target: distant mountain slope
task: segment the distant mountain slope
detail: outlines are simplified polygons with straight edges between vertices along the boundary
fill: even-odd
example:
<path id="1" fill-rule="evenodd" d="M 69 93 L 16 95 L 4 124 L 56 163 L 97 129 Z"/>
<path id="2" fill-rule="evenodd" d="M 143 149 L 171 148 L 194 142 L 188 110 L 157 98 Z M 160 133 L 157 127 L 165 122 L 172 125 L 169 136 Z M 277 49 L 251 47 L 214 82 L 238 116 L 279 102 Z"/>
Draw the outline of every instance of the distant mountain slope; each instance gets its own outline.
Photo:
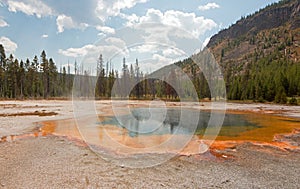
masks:
<path id="1" fill-rule="evenodd" d="M 286 26 L 290 29 L 295 29 L 300 27 L 300 9 L 299 0 L 285 0 L 272 5 L 270 5 L 254 14 L 240 20 L 230 27 L 221 31 L 217 34 L 213 36 L 208 44 L 208 47 L 212 47 L 217 43 L 225 39 L 232 39 L 240 37 L 247 34 L 254 35 L 263 30 L 267 30 L 280 27 L 281 26 Z"/>
<path id="2" fill-rule="evenodd" d="M 230 27 L 221 31 L 217 34 L 213 36 L 207 46 L 221 67 L 225 79 L 228 98 L 238 100 L 247 100 L 272 101 L 286 103 L 287 99 L 286 96 L 300 96 L 300 0 L 284 0 L 268 6 L 238 21 Z M 176 63 L 174 63 L 182 69 L 194 79 L 196 76 L 203 79 L 203 75 L 197 66 L 194 66 L 193 62 L 190 58 Z M 160 75 L 167 75 L 172 67 L 171 65 L 156 72 Z M 201 93 L 200 87 L 197 86 L 200 82 L 194 83 L 199 89 L 199 94 Z M 208 97 L 203 95 L 198 95 L 201 97 Z"/>

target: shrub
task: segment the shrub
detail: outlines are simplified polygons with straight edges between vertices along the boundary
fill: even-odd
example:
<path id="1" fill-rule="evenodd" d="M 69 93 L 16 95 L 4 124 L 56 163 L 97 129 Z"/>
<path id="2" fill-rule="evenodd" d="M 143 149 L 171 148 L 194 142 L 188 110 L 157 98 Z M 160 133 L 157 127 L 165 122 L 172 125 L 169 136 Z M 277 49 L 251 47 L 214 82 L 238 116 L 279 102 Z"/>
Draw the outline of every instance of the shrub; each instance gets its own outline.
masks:
<path id="1" fill-rule="evenodd" d="M 289 100 L 289 104 L 292 105 L 298 105 L 297 100 L 295 97 L 293 97 Z"/>
<path id="2" fill-rule="evenodd" d="M 264 97 L 259 97 L 257 101 L 260 103 L 264 103 L 266 101 L 262 98 Z"/>
<path id="3" fill-rule="evenodd" d="M 275 103 L 286 104 L 287 102 L 287 98 L 286 93 L 282 91 L 282 92 L 276 94 L 275 99 Z"/>
<path id="4" fill-rule="evenodd" d="M 285 92 L 283 92 L 280 99 L 280 103 L 282 104 L 286 104 L 287 102 L 287 97 Z"/>

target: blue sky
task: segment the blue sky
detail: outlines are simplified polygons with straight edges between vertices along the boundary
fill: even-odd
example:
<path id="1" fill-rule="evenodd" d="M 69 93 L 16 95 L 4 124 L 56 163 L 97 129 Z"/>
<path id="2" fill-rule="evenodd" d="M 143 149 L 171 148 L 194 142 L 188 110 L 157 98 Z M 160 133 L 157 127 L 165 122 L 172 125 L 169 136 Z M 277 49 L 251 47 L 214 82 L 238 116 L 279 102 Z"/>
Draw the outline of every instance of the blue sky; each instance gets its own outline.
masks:
<path id="1" fill-rule="evenodd" d="M 126 57 L 129 63 L 134 62 L 137 57 L 140 61 L 140 65 L 145 72 L 149 72 L 197 52 L 210 37 L 221 29 L 229 26 L 240 18 L 256 11 L 275 1 L 276 0 L 251 0 L 247 1 L 235 0 L 136 0 L 24 0 L 0 0 L 0 43 L 4 44 L 7 54 L 13 53 L 15 57 L 23 60 L 27 58 L 32 59 L 34 55 L 39 56 L 42 50 L 46 51 L 48 57 L 52 57 L 59 67 L 68 63 L 72 66 L 75 60 L 80 64 L 82 63 L 86 69 L 94 70 L 95 63 L 100 52 L 103 56 L 105 61 L 110 61 L 114 68 L 120 68 L 122 57 Z"/>

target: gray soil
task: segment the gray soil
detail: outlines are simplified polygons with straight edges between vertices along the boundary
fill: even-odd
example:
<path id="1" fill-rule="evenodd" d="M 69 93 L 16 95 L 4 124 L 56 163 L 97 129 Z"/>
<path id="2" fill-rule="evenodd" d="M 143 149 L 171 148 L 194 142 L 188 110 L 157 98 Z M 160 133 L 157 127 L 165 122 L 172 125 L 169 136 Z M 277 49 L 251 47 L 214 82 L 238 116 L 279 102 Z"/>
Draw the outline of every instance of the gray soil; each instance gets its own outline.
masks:
<path id="1" fill-rule="evenodd" d="M 3 188 L 300 188 L 300 182 L 299 178 L 300 172 L 300 153 L 283 151 L 269 147 L 259 147 L 248 143 L 238 146 L 233 152 L 227 152 L 235 157 L 226 159 L 212 158 L 206 159 L 199 156 L 192 156 L 188 157 L 184 156 L 176 157 L 165 163 L 151 168 L 136 169 L 120 167 L 106 161 L 85 147 L 79 146 L 61 137 L 49 136 L 0 143 L 0 186 Z"/>
<path id="2" fill-rule="evenodd" d="M 140 169 L 135 169 L 118 166 L 104 160 L 87 147 L 81 146 L 63 137 L 49 136 L 43 137 L 27 138 L 4 142 L 0 142 L 0 188 L 300 188 L 300 150 L 285 151 L 269 146 L 258 146 L 248 143 L 242 144 L 233 149 L 228 149 L 223 152 L 227 157 L 216 157 L 212 154 L 188 156 L 178 156 L 158 166 Z M 26 133 L 35 126 L 34 121 L 53 120 L 68 118 L 72 117 L 72 103 L 68 101 L 7 101 L 1 101 L 0 106 L 1 113 L 8 115 L 14 113 L 43 111 L 59 113 L 58 115 L 45 117 L 33 116 L 6 116 L 0 117 L 0 136 L 7 136 Z M 299 117 L 300 106 L 284 106 L 257 104 L 240 104 L 228 103 L 228 109 L 246 111 L 250 110 L 273 114 L 279 112 L 288 116 Z M 300 134 L 297 133 L 286 138 L 295 146 L 300 146 L 299 138 Z M 209 110 L 209 104 L 205 104 L 200 108 Z"/>

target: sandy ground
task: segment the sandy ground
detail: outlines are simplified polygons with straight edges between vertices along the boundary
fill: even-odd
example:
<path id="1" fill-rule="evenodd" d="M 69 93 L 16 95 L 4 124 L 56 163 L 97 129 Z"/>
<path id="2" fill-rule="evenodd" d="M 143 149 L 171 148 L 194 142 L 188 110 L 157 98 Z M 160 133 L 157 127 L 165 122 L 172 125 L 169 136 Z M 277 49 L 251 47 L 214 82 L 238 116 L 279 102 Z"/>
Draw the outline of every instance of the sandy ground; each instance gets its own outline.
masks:
<path id="1" fill-rule="evenodd" d="M 225 149 L 227 158 L 217 157 L 209 152 L 203 155 L 183 156 L 178 156 L 163 164 L 154 167 L 139 169 L 135 169 L 117 166 L 100 158 L 88 148 L 83 146 L 77 145 L 74 141 L 70 141 L 63 137 L 51 136 L 42 136 L 19 139 L 7 142 L 0 142 L 0 187 L 5 188 L 300 188 L 299 176 L 300 172 L 300 150 L 283 150 L 270 146 L 261 146 L 245 143 L 239 145 L 232 149 Z M 71 101 L 0 101 L 0 136 L 19 135 L 30 132 L 33 128 L 41 126 L 36 122 L 69 118 L 73 118 L 73 107 Z M 294 117 L 300 117 L 300 106 L 285 106 L 266 104 L 247 104 L 227 103 L 227 110 L 249 111 L 270 114 L 279 114 Z M 38 116 L 39 112 L 54 112 L 59 114 L 53 116 Z M 195 108 L 210 109 L 210 103 L 205 103 Z M 291 135 L 288 139 L 299 139 L 299 134 Z M 38 115 L 31 115 L 21 116 L 25 112 L 32 112 Z M 102 103 L 97 103 L 96 109 L 105 107 Z M 168 106 L 176 106 L 176 103 L 167 103 Z M 299 140 L 294 140 L 295 145 L 299 145 Z M 11 116 L 18 113 L 20 116 Z M 103 103 L 109 107 L 108 102 Z M 139 104 L 146 104 L 144 101 Z"/>
<path id="2" fill-rule="evenodd" d="M 0 114 L 3 116 L 0 116 L 0 137 L 4 136 L 15 135 L 19 135 L 28 132 L 30 132 L 33 128 L 41 126 L 38 123 L 42 121 L 49 120 L 55 120 L 60 119 L 69 118 L 73 117 L 73 108 L 72 101 L 52 101 L 40 100 L 38 101 L 0 101 Z M 36 115 L 28 116 L 9 116 L 13 114 L 15 115 L 18 114 L 22 115 L 24 113 L 28 113 L 28 112 L 33 114 L 36 113 L 49 112 L 47 113 L 54 112 L 59 114 L 51 116 L 40 116 Z"/>
<path id="3" fill-rule="evenodd" d="M 0 158 L 0 185 L 4 188 L 299 188 L 300 160 L 300 154 L 284 152 L 273 149 L 262 149 L 247 143 L 238 147 L 235 160 L 217 161 L 219 160 L 204 160 L 195 156 L 187 157 L 185 156 L 177 157 L 163 164 L 151 168 L 137 169 L 123 168 L 105 161 L 86 148 L 77 146 L 70 142 L 61 138 L 53 137 L 42 138 L 42 137 L 29 140 L 0 144 L 1 153 Z"/>

